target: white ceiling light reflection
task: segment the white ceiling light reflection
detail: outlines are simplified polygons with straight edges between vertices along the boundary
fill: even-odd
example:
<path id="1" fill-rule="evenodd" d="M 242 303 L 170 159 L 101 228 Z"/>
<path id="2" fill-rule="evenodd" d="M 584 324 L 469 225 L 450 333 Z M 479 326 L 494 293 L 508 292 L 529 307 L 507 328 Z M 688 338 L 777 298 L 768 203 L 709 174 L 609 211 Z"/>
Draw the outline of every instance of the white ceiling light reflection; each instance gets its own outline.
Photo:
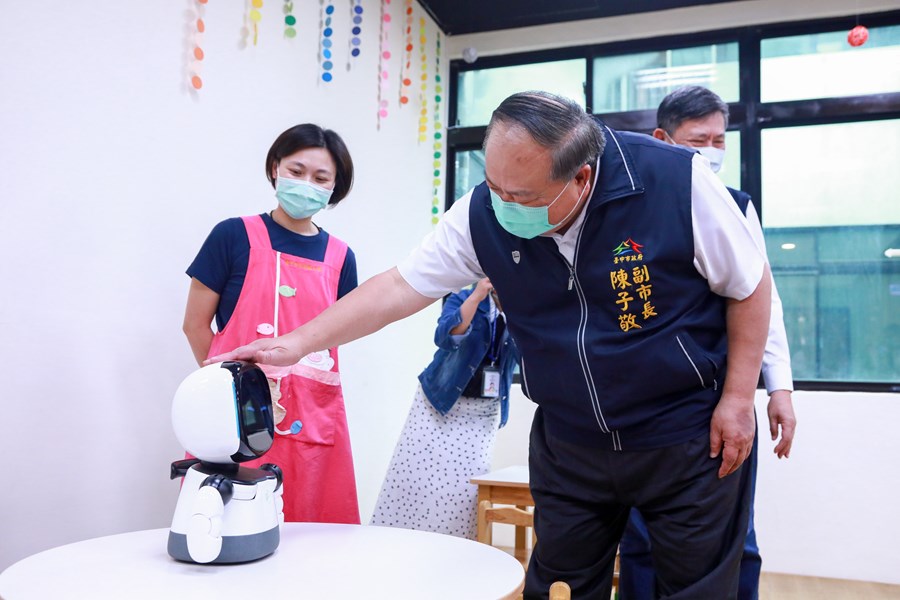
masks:
<path id="1" fill-rule="evenodd" d="M 781 245 L 781 249 L 786 250 L 792 250 L 796 249 L 796 244 L 792 243 L 785 243 Z"/>

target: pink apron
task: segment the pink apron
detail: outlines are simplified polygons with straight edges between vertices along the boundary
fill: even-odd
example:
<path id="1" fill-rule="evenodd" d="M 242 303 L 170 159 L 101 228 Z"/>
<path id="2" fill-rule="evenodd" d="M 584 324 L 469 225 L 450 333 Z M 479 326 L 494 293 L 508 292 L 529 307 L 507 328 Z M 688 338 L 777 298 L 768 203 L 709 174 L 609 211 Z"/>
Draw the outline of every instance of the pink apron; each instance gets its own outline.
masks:
<path id="1" fill-rule="evenodd" d="M 272 390 L 276 431 L 274 445 L 262 458 L 245 464 L 250 467 L 269 462 L 277 464 L 284 472 L 284 513 L 286 521 L 352 523 L 360 523 L 350 441 L 338 367 L 337 347 L 310 355 L 290 367 L 260 365 L 269 378 Z M 339 278 L 347 250 L 347 245 L 333 236 L 329 236 L 324 261 L 319 262 L 274 251 L 263 219 L 257 215 L 243 218 L 250 242 L 250 254 L 246 277 L 235 309 L 225 328 L 214 337 L 208 356 L 220 354 L 260 338 L 286 334 L 310 320 L 336 301 Z"/>

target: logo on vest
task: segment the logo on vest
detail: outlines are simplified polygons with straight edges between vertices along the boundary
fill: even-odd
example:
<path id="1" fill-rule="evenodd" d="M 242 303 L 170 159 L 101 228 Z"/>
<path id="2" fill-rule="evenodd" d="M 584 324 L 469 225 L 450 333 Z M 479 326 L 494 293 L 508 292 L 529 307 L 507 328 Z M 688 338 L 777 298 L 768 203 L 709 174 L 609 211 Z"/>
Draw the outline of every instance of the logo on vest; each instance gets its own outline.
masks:
<path id="1" fill-rule="evenodd" d="M 516 265 L 520 262 L 520 252 L 516 250 L 513 250 L 511 254 L 513 260 Z"/>
<path id="2" fill-rule="evenodd" d="M 630 238 L 626 239 L 628 240 L 622 242 L 612 251 L 614 256 L 613 263 L 618 264 L 624 262 L 629 262 L 642 261 L 643 259 L 642 249 L 645 245 L 639 244 Z"/>

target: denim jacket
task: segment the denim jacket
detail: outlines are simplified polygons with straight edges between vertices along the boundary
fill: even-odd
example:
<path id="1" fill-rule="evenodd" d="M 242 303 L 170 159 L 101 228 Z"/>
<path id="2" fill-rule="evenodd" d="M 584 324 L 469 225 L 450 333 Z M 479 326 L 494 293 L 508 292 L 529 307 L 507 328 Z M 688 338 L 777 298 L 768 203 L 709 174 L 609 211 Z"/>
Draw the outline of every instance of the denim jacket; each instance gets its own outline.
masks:
<path id="1" fill-rule="evenodd" d="M 435 331 L 434 341 L 438 348 L 432 361 L 418 377 L 426 397 L 441 414 L 447 414 L 454 405 L 489 351 L 491 341 L 490 302 L 488 297 L 480 303 L 468 331 L 460 336 L 451 336 L 450 331 L 462 322 L 460 306 L 472 293 L 472 289 L 464 289 L 458 293 L 451 295 L 445 303 Z M 504 329 L 503 339 L 500 345 L 497 366 L 500 371 L 499 397 L 501 404 L 501 428 L 505 425 L 508 419 L 509 392 L 515 367 L 519 359 L 519 353 L 512 338 L 508 334 L 508 329 Z"/>

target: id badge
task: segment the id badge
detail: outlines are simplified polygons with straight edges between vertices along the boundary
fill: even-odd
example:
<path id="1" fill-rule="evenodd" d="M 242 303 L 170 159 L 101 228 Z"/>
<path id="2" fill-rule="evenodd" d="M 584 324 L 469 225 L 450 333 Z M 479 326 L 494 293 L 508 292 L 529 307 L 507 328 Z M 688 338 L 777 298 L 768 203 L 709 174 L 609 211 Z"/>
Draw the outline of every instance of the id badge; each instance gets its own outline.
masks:
<path id="1" fill-rule="evenodd" d="M 500 373 L 498 368 L 490 366 L 485 366 L 483 369 L 482 386 L 482 397 L 489 398 L 494 398 L 499 397 Z"/>

